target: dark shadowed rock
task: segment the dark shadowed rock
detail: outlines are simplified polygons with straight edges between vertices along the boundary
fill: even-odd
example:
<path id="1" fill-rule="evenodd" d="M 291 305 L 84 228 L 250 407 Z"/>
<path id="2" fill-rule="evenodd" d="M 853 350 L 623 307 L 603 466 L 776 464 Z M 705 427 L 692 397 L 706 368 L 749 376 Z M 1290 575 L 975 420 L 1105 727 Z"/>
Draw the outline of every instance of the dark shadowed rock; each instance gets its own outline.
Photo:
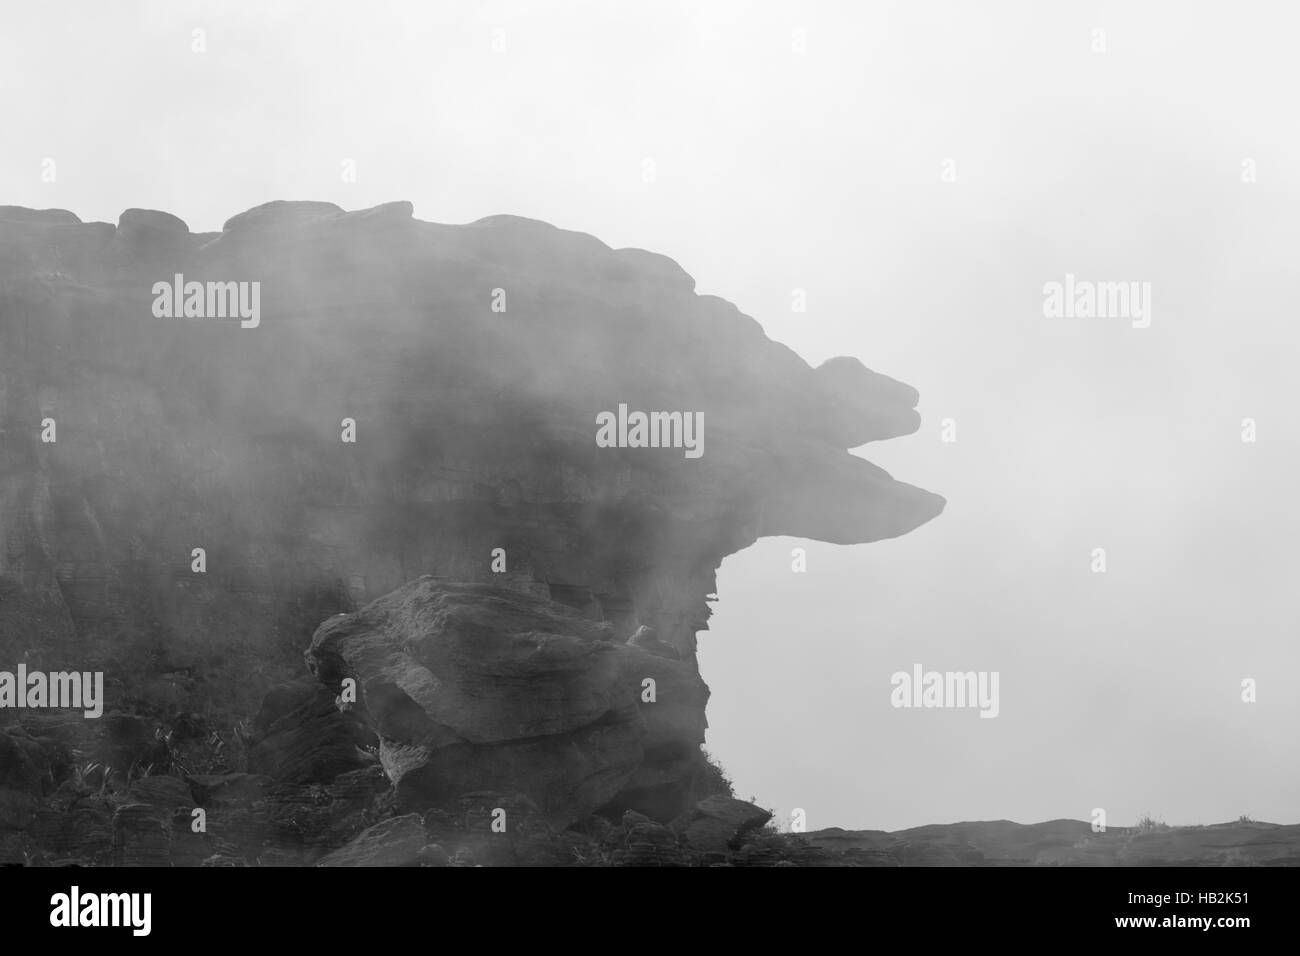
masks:
<path id="1" fill-rule="evenodd" d="M 30 823 L 40 803 L 48 773 L 48 762 L 41 745 L 20 730 L 12 728 L 8 731 L 0 732 L 0 828 L 23 828 Z"/>
<path id="2" fill-rule="evenodd" d="M 642 625 L 627 641 L 628 645 L 639 648 L 649 654 L 674 660 L 680 660 L 680 655 L 676 648 L 659 639 L 656 632 L 651 628 Z"/>
<path id="3" fill-rule="evenodd" d="M 618 866 L 644 867 L 683 866 L 687 861 L 676 836 L 670 828 L 636 812 L 625 812 L 622 817 L 623 837 L 611 858 L 611 863 Z"/>
<path id="4" fill-rule="evenodd" d="M 610 625 L 590 621 L 564 605 L 506 588 L 449 582 L 426 576 L 374 602 L 356 614 L 334 617 L 319 628 L 306 655 L 310 668 L 331 687 L 348 678 L 355 680 L 369 721 L 382 740 L 381 758 L 403 806 L 455 808 L 465 792 L 488 789 L 522 791 L 556 823 L 569 823 L 613 801 L 647 762 L 647 742 L 671 755 L 698 756 L 705 724 L 702 710 L 708 693 L 692 665 L 655 657 L 640 649 L 616 643 Z M 642 681 L 648 677 L 663 682 L 657 693 L 666 703 L 642 703 Z M 694 764 L 669 762 L 664 768 L 683 786 Z"/>
<path id="5" fill-rule="evenodd" d="M 129 802 L 152 806 L 156 808 L 171 809 L 195 806 L 197 802 L 188 783 L 176 777 L 163 775 L 137 779 L 132 785 L 127 796 Z"/>
<path id="6" fill-rule="evenodd" d="M 302 681 L 275 689 L 266 698 L 254 724 L 259 728 L 254 737 L 247 757 L 249 770 L 286 783 L 328 782 L 343 774 L 366 767 L 372 762 L 361 748 L 378 745 L 377 737 L 363 726 L 355 715 L 342 713 L 334 702 L 335 694 L 309 677 Z"/>
<path id="7" fill-rule="evenodd" d="M 699 852 L 720 852 L 739 849 L 747 834 L 764 826 L 772 817 L 771 812 L 744 801 L 718 795 L 701 800 L 682 818 L 674 822 L 674 828 L 688 847 Z"/>
<path id="8" fill-rule="evenodd" d="M 263 799 L 271 782 L 270 778 L 259 774 L 239 773 L 193 775 L 188 778 L 196 804 L 206 807 L 229 805 L 247 805 Z"/>
<path id="9" fill-rule="evenodd" d="M 129 713 L 117 712 L 105 715 L 100 722 L 100 751 L 104 762 L 125 773 L 131 766 L 162 762 L 165 757 L 165 747 L 161 746 L 155 735 L 156 723 L 147 718 Z"/>
<path id="10" fill-rule="evenodd" d="M 91 802 L 87 805 L 61 806 L 42 806 L 28 831 L 34 842 L 56 857 L 76 860 L 83 864 L 110 864 L 113 844 L 113 809 L 105 802 Z"/>
<path id="11" fill-rule="evenodd" d="M 154 806 L 129 804 L 118 807 L 113 815 L 112 826 L 113 837 L 112 862 L 114 866 L 133 867 L 166 867 L 171 865 L 170 848 L 171 838 L 169 816 L 162 813 Z"/>
<path id="12" fill-rule="evenodd" d="M 421 861 L 421 852 L 427 843 L 428 837 L 418 813 L 385 820 L 365 830 L 347 845 L 325 856 L 316 865 L 324 867 L 399 867 L 418 866 Z"/>
<path id="13" fill-rule="evenodd" d="M 445 867 L 449 865 L 450 859 L 444 848 L 437 844 L 428 844 L 420 849 L 417 855 L 418 862 L 421 866 L 434 867 Z"/>

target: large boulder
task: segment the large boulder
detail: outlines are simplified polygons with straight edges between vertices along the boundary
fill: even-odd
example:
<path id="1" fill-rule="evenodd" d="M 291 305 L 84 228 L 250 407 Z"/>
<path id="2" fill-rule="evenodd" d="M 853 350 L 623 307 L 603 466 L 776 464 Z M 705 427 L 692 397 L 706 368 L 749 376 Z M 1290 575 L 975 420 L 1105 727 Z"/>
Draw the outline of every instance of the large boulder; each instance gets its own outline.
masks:
<path id="1" fill-rule="evenodd" d="M 771 812 L 748 802 L 720 795 L 716 795 L 698 802 L 684 817 L 675 822 L 675 828 L 686 845 L 699 852 L 722 852 L 739 849 L 746 834 L 763 827 L 773 817 Z"/>
<path id="2" fill-rule="evenodd" d="M 660 657 L 617 641 L 609 624 L 590 621 L 568 606 L 507 588 L 444 581 L 425 576 L 351 614 L 331 618 L 316 631 L 306 658 L 321 681 L 343 690 L 345 680 L 354 681 L 359 703 L 381 740 L 381 758 L 404 806 L 455 809 L 462 793 L 480 790 L 514 790 L 527 794 L 553 822 L 567 823 L 612 804 L 629 785 L 676 784 L 684 792 L 703 743 L 706 688 L 692 664 Z"/>
<path id="3" fill-rule="evenodd" d="M 339 775 L 366 767 L 370 762 L 363 748 L 378 745 L 374 734 L 366 729 L 355 716 L 344 712 L 334 704 L 334 694 L 308 676 L 301 681 L 275 688 L 265 699 L 255 721 L 255 730 L 248 753 L 248 770 L 266 775 L 279 782 L 298 784 L 329 782 Z"/>

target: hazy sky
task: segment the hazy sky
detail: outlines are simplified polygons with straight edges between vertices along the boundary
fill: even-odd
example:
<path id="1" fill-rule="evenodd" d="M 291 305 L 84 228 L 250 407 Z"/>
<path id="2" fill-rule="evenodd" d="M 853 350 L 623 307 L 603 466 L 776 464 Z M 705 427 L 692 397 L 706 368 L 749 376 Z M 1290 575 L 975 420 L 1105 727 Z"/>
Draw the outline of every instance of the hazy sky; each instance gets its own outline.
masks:
<path id="1" fill-rule="evenodd" d="M 1300 823 L 1300 647 L 1297 643 L 1300 429 L 1297 424 L 1300 134 L 1293 3 L 517 3 L 5 2 L 0 9 L 0 203 L 62 208 L 113 223 L 127 206 L 170 210 L 200 232 L 269 199 L 328 199 L 350 209 L 409 198 L 419 219 L 455 223 L 510 212 L 665 254 L 813 363 L 844 353 L 921 390 L 922 431 L 857 453 L 950 501 L 942 517 L 900 540 L 850 548 L 771 538 L 723 564 L 714 629 L 701 637 L 700 666 L 712 689 L 709 743 L 741 791 L 782 814 L 803 807 L 810 827 L 886 828 L 975 819 L 1085 819 L 1098 806 L 1119 826 L 1147 813 L 1175 824 L 1253 818 Z M 913 667 L 1000 672 L 1000 715 L 890 707 L 890 675 Z M 1079 279 L 1151 282 L 1151 327 L 1120 318 L 1044 318 L 1043 284 Z M 790 548 L 808 547 L 808 573 L 792 573 Z M 1241 701 L 1241 680 L 1258 680 L 1257 703 Z M 1257 420 L 1257 442 L 1242 442 L 1242 418 Z M 791 310 L 794 288 L 807 290 L 807 312 Z M 1106 548 L 1106 573 L 1091 571 L 1096 547 Z M 942 420 L 955 421 L 957 441 L 941 442 Z"/>

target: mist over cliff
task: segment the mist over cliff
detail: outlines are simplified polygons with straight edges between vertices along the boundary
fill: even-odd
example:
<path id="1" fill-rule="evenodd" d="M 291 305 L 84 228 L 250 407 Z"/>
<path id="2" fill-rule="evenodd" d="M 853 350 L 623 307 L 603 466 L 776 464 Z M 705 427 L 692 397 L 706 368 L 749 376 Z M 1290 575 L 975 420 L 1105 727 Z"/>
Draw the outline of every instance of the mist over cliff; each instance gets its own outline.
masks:
<path id="1" fill-rule="evenodd" d="M 232 217 L 219 233 L 194 233 L 169 213 L 128 209 L 117 224 L 82 222 L 69 211 L 0 207 L 0 659 L 38 671 L 104 672 L 103 725 L 66 712 L 9 711 L 1 822 L 14 845 L 121 854 L 124 808 L 152 804 L 138 790 L 172 787 L 168 811 L 239 787 L 295 805 L 306 786 L 365 792 L 356 813 L 298 840 L 299 863 L 396 812 L 455 812 L 485 792 L 561 829 L 591 814 L 644 814 L 648 823 L 687 819 L 711 772 L 701 753 L 708 691 L 694 661 L 720 561 L 767 535 L 788 535 L 852 545 L 901 535 L 941 513 L 943 498 L 901 482 L 848 450 L 917 429 L 916 391 L 847 357 L 811 367 L 722 298 L 696 294 L 692 278 L 670 259 L 518 217 L 496 216 L 458 227 L 415 220 L 408 202 L 349 212 L 326 202 L 272 202 Z M 103 806 L 87 815 L 113 839 L 67 844 L 67 811 L 83 798 L 88 766 Z M 260 817 L 245 828 L 274 844 L 275 825 Z"/>

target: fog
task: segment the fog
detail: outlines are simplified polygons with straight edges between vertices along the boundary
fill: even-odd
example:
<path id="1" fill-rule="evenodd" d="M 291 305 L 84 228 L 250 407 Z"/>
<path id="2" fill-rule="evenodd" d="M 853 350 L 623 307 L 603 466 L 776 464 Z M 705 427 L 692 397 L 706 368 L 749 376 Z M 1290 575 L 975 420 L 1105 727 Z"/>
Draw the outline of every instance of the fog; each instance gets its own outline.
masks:
<path id="1" fill-rule="evenodd" d="M 1300 819 L 1300 648 L 1294 638 L 1300 450 L 1295 396 L 1297 242 L 1296 11 L 1287 4 L 905 3 L 75 3 L 7 4 L 0 16 L 0 203 L 71 209 L 83 219 L 114 222 L 128 206 L 168 210 L 201 232 L 270 199 L 320 199 L 353 209 L 406 198 L 420 219 L 454 224 L 507 212 L 672 256 L 706 292 L 726 297 L 814 365 L 841 353 L 920 389 L 921 431 L 856 451 L 903 480 L 946 496 L 945 514 L 901 539 L 851 547 L 770 538 L 724 562 L 712 630 L 700 636 L 700 667 L 711 688 L 709 746 L 743 795 L 784 815 L 801 807 L 810 827 L 891 828 L 973 819 L 1086 819 L 1098 807 L 1117 825 L 1147 814 L 1172 823 Z M 889 677 L 918 663 L 928 669 L 999 672 L 1000 714 L 892 708 Z M 1043 286 L 1069 275 L 1085 281 L 1151 283 L 1151 325 L 1142 329 L 1125 317 L 1045 318 Z M 791 571 L 794 547 L 807 548 L 807 572 Z M 1257 681 L 1256 702 L 1242 701 L 1244 679 Z"/>

